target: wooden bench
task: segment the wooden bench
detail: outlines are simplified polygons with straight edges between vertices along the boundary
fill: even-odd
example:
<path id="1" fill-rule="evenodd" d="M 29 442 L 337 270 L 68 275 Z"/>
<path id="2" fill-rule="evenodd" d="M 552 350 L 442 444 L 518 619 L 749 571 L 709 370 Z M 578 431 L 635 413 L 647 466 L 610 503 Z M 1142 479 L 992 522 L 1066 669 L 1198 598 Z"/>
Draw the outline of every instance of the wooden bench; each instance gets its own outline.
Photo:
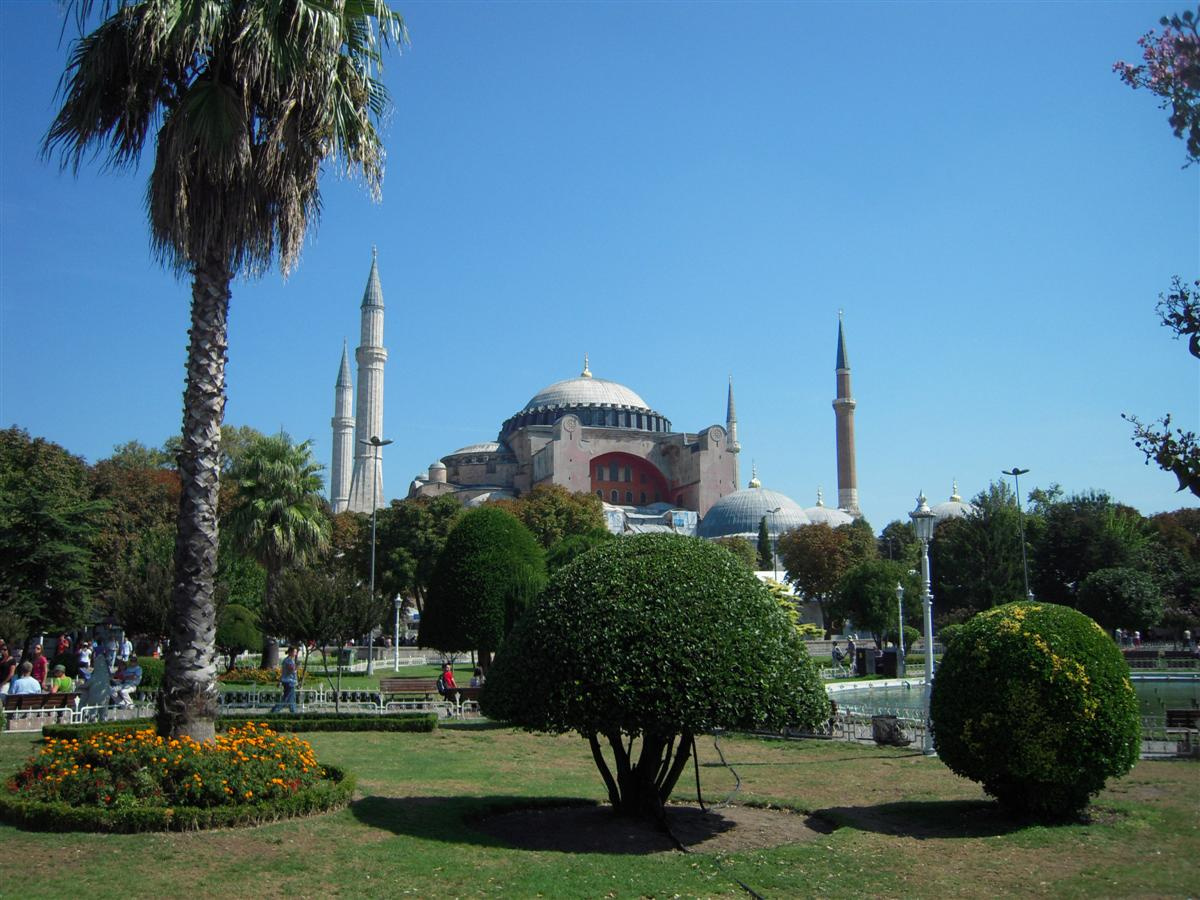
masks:
<path id="1" fill-rule="evenodd" d="M 1200 709 L 1166 709 L 1166 728 L 1176 728 L 1195 729 L 1200 728 Z"/>
<path id="2" fill-rule="evenodd" d="M 77 708 L 81 695 L 77 692 L 61 692 L 52 694 L 47 693 L 3 695 L 3 708 L 11 730 L 23 730 L 18 723 L 29 724 L 40 730 L 43 719 L 52 717 L 56 721 L 62 721 L 63 717 L 69 715 Z"/>
<path id="3" fill-rule="evenodd" d="M 450 703 L 453 707 L 452 711 L 461 713 L 463 704 L 469 702 L 477 703 L 481 687 L 456 687 L 452 692 L 454 700 L 444 699 L 437 689 L 437 679 L 423 678 L 405 678 L 393 677 L 380 679 L 380 691 L 384 705 L 393 697 L 403 700 L 414 700 L 418 699 L 427 705 L 439 702 Z"/>

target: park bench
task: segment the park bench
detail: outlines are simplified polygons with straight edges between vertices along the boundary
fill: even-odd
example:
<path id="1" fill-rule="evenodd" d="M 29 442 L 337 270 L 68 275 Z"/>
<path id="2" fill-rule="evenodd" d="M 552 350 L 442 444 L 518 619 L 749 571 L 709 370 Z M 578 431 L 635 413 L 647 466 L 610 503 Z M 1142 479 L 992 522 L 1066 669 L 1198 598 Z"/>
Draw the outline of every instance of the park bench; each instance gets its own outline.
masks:
<path id="1" fill-rule="evenodd" d="M 18 722 L 33 722 L 40 726 L 43 719 L 52 718 L 56 721 L 61 721 L 64 716 L 68 716 L 77 708 L 81 695 L 75 692 L 3 695 L 3 707 L 11 729 Z"/>
<path id="2" fill-rule="evenodd" d="M 394 698 L 403 705 L 413 704 L 428 708 L 440 704 L 448 704 L 454 713 L 461 714 L 465 703 L 477 704 L 480 688 L 458 687 L 454 692 L 456 696 L 453 702 L 442 698 L 437 688 L 437 680 L 428 678 L 409 678 L 396 677 L 380 679 L 380 693 L 385 706 Z"/>
<path id="3" fill-rule="evenodd" d="M 1174 728 L 1195 729 L 1200 728 L 1200 709 L 1166 709 L 1166 725 L 1168 729 Z"/>

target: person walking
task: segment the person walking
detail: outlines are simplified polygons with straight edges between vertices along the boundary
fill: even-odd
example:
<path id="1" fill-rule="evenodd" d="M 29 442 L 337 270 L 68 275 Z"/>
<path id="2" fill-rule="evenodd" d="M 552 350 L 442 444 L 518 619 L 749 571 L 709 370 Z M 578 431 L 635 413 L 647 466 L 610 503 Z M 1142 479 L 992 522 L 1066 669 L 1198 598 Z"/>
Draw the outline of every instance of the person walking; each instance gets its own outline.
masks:
<path id="1" fill-rule="evenodd" d="M 285 704 L 293 715 L 298 714 L 295 700 L 298 677 L 298 672 L 296 660 L 297 648 L 291 645 L 287 650 L 284 658 L 281 663 L 279 683 L 282 689 L 282 698 L 271 708 L 270 713 L 277 713 Z"/>

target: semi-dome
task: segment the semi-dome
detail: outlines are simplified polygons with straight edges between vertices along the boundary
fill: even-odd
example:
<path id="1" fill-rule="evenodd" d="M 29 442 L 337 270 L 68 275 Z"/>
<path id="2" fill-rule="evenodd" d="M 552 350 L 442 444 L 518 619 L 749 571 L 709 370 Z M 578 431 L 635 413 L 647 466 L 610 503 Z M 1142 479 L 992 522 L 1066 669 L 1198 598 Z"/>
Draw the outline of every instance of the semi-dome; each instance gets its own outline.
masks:
<path id="1" fill-rule="evenodd" d="M 697 533 L 699 537 L 711 539 L 722 537 L 739 536 L 753 540 L 757 538 L 762 520 L 767 517 L 768 529 L 774 536 L 794 528 L 811 524 L 804 510 L 790 498 L 778 492 L 756 486 L 734 492 L 723 497 L 710 508 L 700 523 Z"/>
<path id="2" fill-rule="evenodd" d="M 811 524 L 825 524 L 832 528 L 835 528 L 853 523 L 855 517 L 840 508 L 832 508 L 824 506 L 822 490 L 818 489 L 816 506 L 807 508 L 804 510 Z"/>
<path id="3" fill-rule="evenodd" d="M 931 509 L 937 523 L 956 518 L 968 516 L 976 512 L 976 508 L 971 504 L 962 500 L 958 493 L 957 483 L 955 480 L 952 485 L 952 493 L 948 501 L 934 505 Z"/>
<path id="4" fill-rule="evenodd" d="M 496 453 L 500 451 L 503 446 L 498 442 L 491 441 L 472 444 L 458 449 L 442 458 L 448 458 L 463 455 L 478 455 L 483 454 Z"/>

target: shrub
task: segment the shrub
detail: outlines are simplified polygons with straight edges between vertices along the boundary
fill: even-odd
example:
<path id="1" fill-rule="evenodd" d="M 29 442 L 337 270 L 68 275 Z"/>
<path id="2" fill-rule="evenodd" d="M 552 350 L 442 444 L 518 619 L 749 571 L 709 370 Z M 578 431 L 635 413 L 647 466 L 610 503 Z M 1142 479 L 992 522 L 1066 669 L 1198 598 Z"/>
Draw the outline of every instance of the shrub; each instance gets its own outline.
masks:
<path id="1" fill-rule="evenodd" d="M 278 733 L 261 723 L 250 722 L 230 728 L 211 742 L 197 742 L 189 738 L 169 739 L 156 735 L 153 729 L 100 731 L 79 738 L 45 739 L 43 749 L 7 782 L 7 793 L 20 802 L 3 810 L 22 819 L 28 804 L 42 804 L 53 810 L 90 809 L 96 822 L 105 822 L 104 813 L 114 812 L 116 828 L 138 830 L 167 827 L 174 815 L 222 807 L 256 806 L 261 814 L 288 815 L 296 797 L 320 786 L 328 773 L 317 763 L 312 747 L 305 741 Z"/>
<path id="2" fill-rule="evenodd" d="M 770 594 L 734 555 L 704 540 L 664 533 L 618 538 L 591 551 L 555 573 L 545 593 L 522 618 L 498 654 L 479 701 L 485 714 L 532 730 L 559 733 L 575 730 L 587 739 L 613 805 L 620 812 L 657 817 L 688 760 L 694 735 L 715 728 L 814 727 L 829 717 L 829 702 L 798 632 Z M 616 771 L 610 769 L 599 746 L 602 738 L 610 744 Z M 640 738 L 640 752 L 630 752 L 635 738 Z"/>
<path id="3" fill-rule="evenodd" d="M 232 670 L 237 656 L 242 653 L 262 646 L 263 636 L 259 626 L 259 617 L 255 612 L 240 604 L 230 603 L 221 610 L 218 620 L 214 644 L 227 659 L 227 668 Z"/>
<path id="4" fill-rule="evenodd" d="M 1137 760 L 1141 746 L 1138 707 L 1126 664 L 1114 643 L 1094 621 L 1074 610 L 1054 604 L 1017 602 L 982 612 L 969 621 L 948 646 L 932 689 L 931 713 L 935 744 L 939 757 L 956 773 L 981 783 L 985 791 L 1014 812 L 1049 820 L 1077 815 L 1110 776 L 1125 775 Z"/>
<path id="5" fill-rule="evenodd" d="M 164 659 L 151 657 L 139 657 L 138 662 L 143 671 L 140 688 L 144 690 L 156 690 L 161 687 L 165 668 Z"/>
<path id="6" fill-rule="evenodd" d="M 962 631 L 964 625 L 960 624 L 950 624 L 942 626 L 935 637 L 947 648 L 955 641 Z"/>

